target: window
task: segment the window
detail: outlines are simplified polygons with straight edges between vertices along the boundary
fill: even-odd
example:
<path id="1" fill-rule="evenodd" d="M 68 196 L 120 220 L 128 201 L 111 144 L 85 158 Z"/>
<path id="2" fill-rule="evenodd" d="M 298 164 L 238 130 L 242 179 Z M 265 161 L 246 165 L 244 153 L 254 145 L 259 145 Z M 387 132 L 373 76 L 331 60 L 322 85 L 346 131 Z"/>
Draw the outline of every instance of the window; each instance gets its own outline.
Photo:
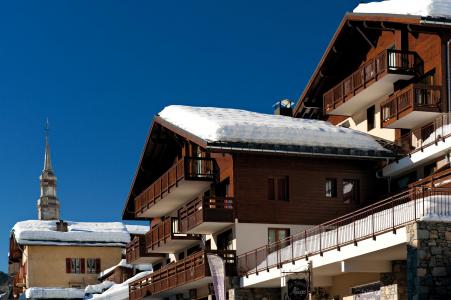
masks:
<path id="1" fill-rule="evenodd" d="M 222 233 L 217 236 L 217 246 L 218 250 L 233 250 L 233 233 L 232 229 L 230 229 Z"/>
<path id="2" fill-rule="evenodd" d="M 85 259 L 81 258 L 66 258 L 66 273 L 71 273 L 78 274 L 85 273 Z"/>
<path id="3" fill-rule="evenodd" d="M 100 273 L 100 259 L 87 258 L 87 273 L 90 274 L 96 274 Z"/>
<path id="4" fill-rule="evenodd" d="M 354 179 L 343 179 L 343 199 L 344 203 L 348 204 L 353 203 L 359 203 L 359 181 Z"/>
<path id="5" fill-rule="evenodd" d="M 288 201 L 289 199 L 289 183 L 288 176 L 280 176 L 276 177 L 270 177 L 268 178 L 267 195 L 267 199 L 270 200 Z"/>
<path id="6" fill-rule="evenodd" d="M 337 197 L 337 180 L 333 178 L 328 178 L 327 180 L 326 178 L 325 189 L 326 189 L 325 192 L 326 197 L 333 198 Z"/>
<path id="7" fill-rule="evenodd" d="M 373 105 L 367 109 L 367 131 L 369 131 L 375 128 L 375 106 Z"/>
<path id="8" fill-rule="evenodd" d="M 268 231 L 268 237 L 269 251 L 271 252 L 275 251 L 288 245 L 288 240 L 286 243 L 287 243 L 285 246 L 285 243 L 280 244 L 279 243 L 274 245 L 274 243 L 283 240 L 289 236 L 290 234 L 290 229 L 286 228 L 269 228 Z"/>

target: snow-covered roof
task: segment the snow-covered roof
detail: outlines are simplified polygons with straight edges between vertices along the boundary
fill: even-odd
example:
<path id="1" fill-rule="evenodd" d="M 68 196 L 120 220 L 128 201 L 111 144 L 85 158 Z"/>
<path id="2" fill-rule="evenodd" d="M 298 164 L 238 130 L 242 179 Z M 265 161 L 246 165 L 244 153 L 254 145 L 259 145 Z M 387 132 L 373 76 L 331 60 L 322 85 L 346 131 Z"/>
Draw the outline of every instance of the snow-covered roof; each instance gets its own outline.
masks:
<path id="1" fill-rule="evenodd" d="M 150 229 L 150 226 L 138 225 L 133 225 L 128 224 L 124 225 L 126 226 L 128 232 L 133 235 L 143 235 L 147 233 Z"/>
<path id="2" fill-rule="evenodd" d="M 120 222 L 81 222 L 65 221 L 68 225 L 68 232 L 56 231 L 56 220 L 49 221 L 37 220 L 29 220 L 16 223 L 12 230 L 12 232 L 18 244 L 27 245 L 71 245 L 75 244 L 79 245 L 94 246 L 98 245 L 107 246 L 125 246 L 130 240 L 130 234 L 124 224 Z"/>
<path id="3" fill-rule="evenodd" d="M 234 143 L 268 145 L 341 148 L 390 153 L 369 135 L 349 128 L 338 127 L 324 121 L 294 118 L 285 116 L 266 114 L 237 109 L 206 107 L 196 107 L 173 105 L 164 108 L 158 116 L 172 125 L 209 143 L 217 144 Z"/>
<path id="4" fill-rule="evenodd" d="M 25 292 L 26 299 L 83 299 L 85 295 L 84 289 L 68 288 L 57 288 L 37 287 L 27 288 Z"/>
<path id="5" fill-rule="evenodd" d="M 145 271 L 137 274 L 136 275 L 120 284 L 115 284 L 101 294 L 93 294 L 88 297 L 84 298 L 87 299 L 94 299 L 99 300 L 103 299 L 110 300 L 124 300 L 129 299 L 129 283 L 140 279 L 151 274 L 153 272 L 149 271 Z"/>
<path id="6" fill-rule="evenodd" d="M 358 13 L 390 14 L 409 15 L 427 17 L 438 17 L 451 18 L 451 2 L 448 0 L 386 0 L 388 1 L 364 3 L 358 5 L 353 12 Z"/>
<path id="7" fill-rule="evenodd" d="M 108 275 L 116 269 L 116 268 L 121 267 L 132 269 L 134 266 L 137 270 L 144 271 L 152 271 L 153 269 L 151 264 L 134 264 L 136 265 L 127 264 L 126 260 L 124 259 L 122 259 L 118 264 L 107 269 L 103 271 L 99 274 L 99 278 L 101 278 L 107 275 Z"/>
<path id="8" fill-rule="evenodd" d="M 115 283 L 111 281 L 106 280 L 98 284 L 85 286 L 87 287 L 85 289 L 85 294 L 101 294 L 115 284 Z"/>

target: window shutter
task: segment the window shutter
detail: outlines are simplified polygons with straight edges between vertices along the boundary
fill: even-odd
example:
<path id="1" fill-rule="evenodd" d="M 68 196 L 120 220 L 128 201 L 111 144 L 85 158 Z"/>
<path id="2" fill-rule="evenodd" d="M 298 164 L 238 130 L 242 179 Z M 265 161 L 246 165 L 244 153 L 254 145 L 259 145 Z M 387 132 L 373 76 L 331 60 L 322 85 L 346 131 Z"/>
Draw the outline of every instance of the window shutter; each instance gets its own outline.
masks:
<path id="1" fill-rule="evenodd" d="M 278 196 L 277 199 L 280 200 L 284 201 L 288 200 L 288 178 L 286 177 L 282 177 L 277 179 L 277 192 Z"/>
<path id="2" fill-rule="evenodd" d="M 66 273 L 71 273 L 71 260 L 70 258 L 66 258 Z"/>
<path id="3" fill-rule="evenodd" d="M 94 260 L 96 261 L 96 266 L 95 264 L 96 269 L 96 273 L 99 274 L 101 271 L 101 260 L 99 259 Z"/>
<path id="4" fill-rule="evenodd" d="M 275 179 L 273 178 L 268 178 L 267 185 L 267 199 L 270 200 L 275 200 Z"/>
<path id="5" fill-rule="evenodd" d="M 85 260 L 86 259 L 82 258 L 80 260 L 81 268 L 80 266 L 81 273 L 85 273 Z"/>

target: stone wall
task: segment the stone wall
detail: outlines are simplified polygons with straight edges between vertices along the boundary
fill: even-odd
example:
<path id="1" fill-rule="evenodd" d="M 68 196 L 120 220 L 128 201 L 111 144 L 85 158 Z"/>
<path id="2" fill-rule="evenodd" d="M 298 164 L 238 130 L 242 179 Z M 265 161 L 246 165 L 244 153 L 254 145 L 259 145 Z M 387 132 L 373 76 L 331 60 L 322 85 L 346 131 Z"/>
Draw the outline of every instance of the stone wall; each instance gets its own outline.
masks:
<path id="1" fill-rule="evenodd" d="M 380 300 L 403 300 L 407 299 L 407 264 L 405 260 L 398 260 L 396 261 L 392 261 L 392 272 L 388 273 L 381 273 L 380 276 L 381 289 L 380 290 Z"/>
<path id="2" fill-rule="evenodd" d="M 439 222 L 428 222 L 422 221 L 407 226 L 408 247 L 407 254 L 408 300 L 427 299 L 429 300 L 438 299 L 451 299 L 451 223 Z"/>

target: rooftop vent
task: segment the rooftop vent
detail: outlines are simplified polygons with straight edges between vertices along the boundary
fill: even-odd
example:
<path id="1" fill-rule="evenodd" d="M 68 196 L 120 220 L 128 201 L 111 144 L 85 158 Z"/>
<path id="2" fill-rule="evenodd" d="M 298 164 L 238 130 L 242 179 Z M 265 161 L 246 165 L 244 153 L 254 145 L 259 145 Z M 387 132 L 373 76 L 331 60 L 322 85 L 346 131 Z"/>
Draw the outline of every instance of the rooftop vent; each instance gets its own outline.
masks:
<path id="1" fill-rule="evenodd" d="M 56 224 L 56 230 L 60 232 L 67 232 L 68 230 L 68 223 L 63 221 L 64 220 L 59 220 Z"/>
<path id="2" fill-rule="evenodd" d="M 292 102 L 288 99 L 283 99 L 283 100 L 276 102 L 273 106 L 274 110 L 274 114 L 277 115 L 289 116 L 291 117 L 293 113 L 293 109 L 294 103 Z"/>

